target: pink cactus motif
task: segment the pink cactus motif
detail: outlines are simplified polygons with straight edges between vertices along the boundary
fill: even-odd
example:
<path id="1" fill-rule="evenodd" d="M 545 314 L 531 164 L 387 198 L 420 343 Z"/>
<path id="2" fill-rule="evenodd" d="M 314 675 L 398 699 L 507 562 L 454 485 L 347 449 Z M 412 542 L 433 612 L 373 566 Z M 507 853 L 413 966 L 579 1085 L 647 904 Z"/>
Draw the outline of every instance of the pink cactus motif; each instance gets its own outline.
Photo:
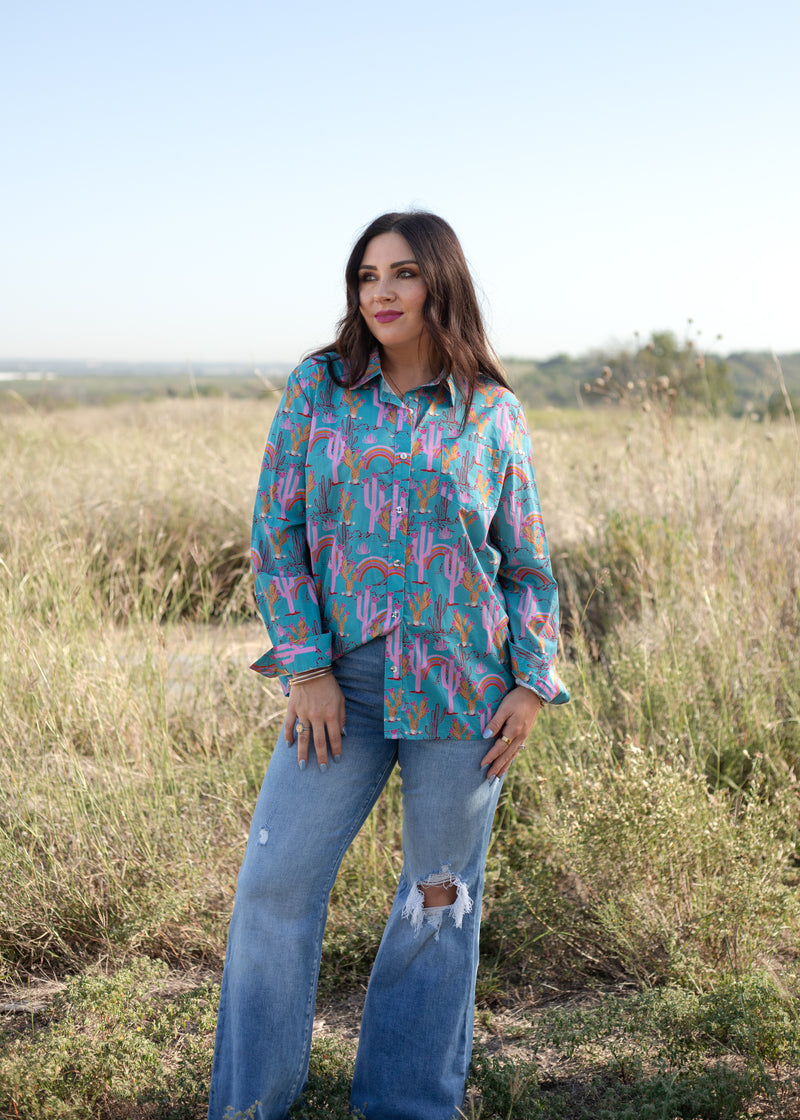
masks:
<path id="1" fill-rule="evenodd" d="M 388 418 L 388 406 L 380 398 L 380 392 L 379 387 L 377 384 L 373 390 L 373 402 L 377 410 L 377 414 L 375 420 L 375 425 L 378 429 L 383 426 L 384 420 Z"/>
<path id="2" fill-rule="evenodd" d="M 277 497 L 280 508 L 280 515 L 282 520 L 287 520 L 287 510 L 298 494 L 300 481 L 299 473 L 296 467 L 291 467 L 279 477 L 277 493 Z"/>
<path id="3" fill-rule="evenodd" d="M 292 581 L 286 574 L 281 574 L 276 577 L 275 582 L 287 604 L 288 613 L 292 614 L 295 613 L 295 607 L 296 581 Z"/>
<path id="4" fill-rule="evenodd" d="M 425 574 L 425 568 L 433 553 L 434 547 L 434 538 L 432 529 L 428 526 L 422 525 L 419 532 L 412 537 L 412 557 L 417 566 L 417 578 L 414 582 L 426 583 Z"/>
<path id="5" fill-rule="evenodd" d="M 454 708 L 455 697 L 458 693 L 463 675 L 461 670 L 454 660 L 450 660 L 447 664 L 441 667 L 440 674 L 441 682 L 448 696 L 448 710 L 453 712 Z"/>
<path id="6" fill-rule="evenodd" d="M 342 567 L 344 560 L 344 554 L 338 541 L 334 540 L 331 551 L 330 561 L 331 583 L 331 592 L 335 592 L 337 576 L 342 573 Z"/>
<path id="7" fill-rule="evenodd" d="M 538 609 L 538 603 L 531 587 L 528 585 L 520 610 L 520 615 L 523 626 L 527 629 L 533 631 L 534 627 L 531 625 L 536 616 Z"/>
<path id="8" fill-rule="evenodd" d="M 329 438 L 326 453 L 327 457 L 331 461 L 333 470 L 332 471 L 334 483 L 338 484 L 338 467 L 344 461 L 345 443 L 342 433 L 338 430 Z"/>
<path id="9" fill-rule="evenodd" d="M 414 676 L 414 692 L 422 692 L 421 684 L 423 676 L 427 676 L 427 671 L 429 667 L 428 652 L 428 642 L 422 640 L 418 635 L 414 641 L 414 649 L 409 662 L 409 670 Z"/>
<path id="10" fill-rule="evenodd" d="M 448 601 L 452 606 L 455 602 L 455 589 L 460 583 L 465 570 L 465 565 L 464 561 L 459 554 L 457 547 L 452 547 L 448 552 L 444 560 L 443 573 L 445 577 L 449 582 L 449 596 Z"/>
<path id="11" fill-rule="evenodd" d="M 521 542 L 522 520 L 518 506 L 509 495 L 502 503 L 502 508 L 508 524 L 512 529 L 514 533 L 515 547 L 519 549 Z"/>
<path id="12" fill-rule="evenodd" d="M 357 609 L 357 618 L 362 624 L 362 643 L 366 643 L 368 639 L 372 625 L 374 624 L 378 616 L 378 605 L 377 600 L 373 600 L 372 593 L 369 587 L 356 593 Z"/>
<path id="13" fill-rule="evenodd" d="M 440 424 L 429 424 L 423 432 L 419 435 L 418 443 L 421 450 L 426 456 L 426 466 L 424 470 L 431 471 L 435 469 L 433 463 L 434 459 L 439 457 L 442 447 L 442 429 Z"/>
<path id="14" fill-rule="evenodd" d="M 503 611 L 501 605 L 493 598 L 488 601 L 483 601 L 481 609 L 483 630 L 485 631 L 487 640 L 485 653 L 488 655 L 491 651 L 498 625 L 503 615 Z"/>
<path id="15" fill-rule="evenodd" d="M 376 523 L 379 519 L 382 511 L 389 500 L 384 489 L 379 484 L 377 476 L 373 475 L 370 481 L 364 483 L 364 502 L 366 509 L 370 511 L 369 531 L 370 535 L 374 533 Z"/>

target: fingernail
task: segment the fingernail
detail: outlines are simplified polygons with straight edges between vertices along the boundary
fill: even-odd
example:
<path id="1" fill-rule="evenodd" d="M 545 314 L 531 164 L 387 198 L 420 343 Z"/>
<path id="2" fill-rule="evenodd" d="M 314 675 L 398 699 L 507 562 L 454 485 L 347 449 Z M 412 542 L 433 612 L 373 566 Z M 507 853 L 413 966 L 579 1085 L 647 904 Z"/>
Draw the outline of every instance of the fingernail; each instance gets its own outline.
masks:
<path id="1" fill-rule="evenodd" d="M 298 766 L 301 771 L 306 769 L 307 764 L 306 760 L 302 759 L 298 761 Z"/>
<path id="2" fill-rule="evenodd" d="M 496 737 L 496 733 L 491 729 L 487 729 L 483 734 L 483 738 L 487 739 Z"/>
<path id="3" fill-rule="evenodd" d="M 341 757 L 342 757 L 339 753 L 339 755 L 334 754 L 332 757 L 333 757 L 333 761 L 336 765 L 337 764 L 341 762 Z"/>
<path id="4" fill-rule="evenodd" d="M 321 772 L 325 772 L 329 769 L 327 763 L 324 763 L 320 764 L 319 769 Z"/>
<path id="5" fill-rule="evenodd" d="M 343 726 L 341 729 L 341 735 L 346 736 L 347 734 L 346 728 Z"/>

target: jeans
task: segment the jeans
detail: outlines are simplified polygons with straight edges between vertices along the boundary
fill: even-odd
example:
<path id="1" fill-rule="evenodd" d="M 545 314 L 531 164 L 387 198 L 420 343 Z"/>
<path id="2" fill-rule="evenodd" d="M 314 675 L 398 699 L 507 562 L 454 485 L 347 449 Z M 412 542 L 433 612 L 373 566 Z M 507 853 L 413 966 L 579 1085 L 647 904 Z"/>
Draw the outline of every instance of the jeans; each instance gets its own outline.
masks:
<path id="1" fill-rule="evenodd" d="M 223 977 L 208 1120 L 219 1120 L 255 1105 L 255 1120 L 282 1120 L 302 1091 L 307 1076 L 321 948 L 330 892 L 343 856 L 367 817 L 396 763 L 401 769 L 403 812 L 403 869 L 370 979 L 362 1021 L 350 1104 L 370 1120 L 451 1120 L 461 1106 L 471 1057 L 480 916 L 486 851 L 502 779 L 489 783 L 479 762 L 490 746 L 489 740 L 392 740 L 383 738 L 384 680 L 384 638 L 379 638 L 335 661 L 334 671 L 346 700 L 346 728 L 341 762 L 320 773 L 312 748 L 306 771 L 299 770 L 295 751 L 280 735 L 261 790 L 237 886 Z M 425 907 L 420 884 L 454 886 L 456 899 L 449 906 Z"/>

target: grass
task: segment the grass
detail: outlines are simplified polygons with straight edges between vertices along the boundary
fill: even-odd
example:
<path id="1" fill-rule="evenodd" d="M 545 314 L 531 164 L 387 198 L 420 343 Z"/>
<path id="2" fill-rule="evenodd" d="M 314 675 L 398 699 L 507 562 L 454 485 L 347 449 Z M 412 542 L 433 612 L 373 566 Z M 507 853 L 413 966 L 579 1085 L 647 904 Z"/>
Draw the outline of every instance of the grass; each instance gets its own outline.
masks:
<path id="1" fill-rule="evenodd" d="M 488 862 L 478 1014 L 488 1021 L 520 1008 L 521 1037 L 497 1051 L 489 1030 L 477 1045 L 468 1117 L 483 1118 L 791 1117 L 797 1109 L 800 881 L 797 841 L 800 730 L 798 445 L 790 426 L 609 412 L 532 414 L 539 482 L 563 601 L 563 669 L 575 700 L 540 720 L 504 791 Z M 236 875 L 251 811 L 283 709 L 280 693 L 245 667 L 263 648 L 263 628 L 255 619 L 247 567 L 250 510 L 271 405 L 220 398 L 0 413 L 0 787 L 0 978 L 10 993 L 53 976 L 67 985 L 40 1011 L 4 1013 L 0 1038 L 0 1117 L 200 1117 L 207 1088 L 217 987 L 191 978 L 219 971 Z M 323 1000 L 337 1001 L 363 987 L 394 889 L 400 843 L 399 790 L 394 780 L 345 861 L 332 898 L 320 990 Z M 336 1039 L 319 1038 L 300 1118 L 345 1116 L 352 1051 Z M 177 995 L 169 987 L 179 973 L 189 978 Z"/>

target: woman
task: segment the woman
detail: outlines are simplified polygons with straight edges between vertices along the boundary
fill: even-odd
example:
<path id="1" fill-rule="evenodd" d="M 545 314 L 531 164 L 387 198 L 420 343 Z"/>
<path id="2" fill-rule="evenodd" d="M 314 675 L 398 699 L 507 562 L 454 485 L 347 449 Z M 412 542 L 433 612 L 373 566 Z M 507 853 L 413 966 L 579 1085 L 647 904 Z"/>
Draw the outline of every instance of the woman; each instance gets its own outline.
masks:
<path id="1" fill-rule="evenodd" d="M 288 697 L 286 718 L 260 794 L 237 888 L 222 988 L 209 1118 L 254 1106 L 258 1120 L 282 1120 L 302 1090 L 307 1072 L 322 937 L 330 891 L 343 855 L 368 815 L 396 763 L 402 768 L 403 869 L 365 998 L 351 1102 L 369 1120 L 451 1120 L 462 1103 L 470 1061 L 483 872 L 491 825 L 502 781 L 545 702 L 562 703 L 569 697 L 554 671 L 559 615 L 523 413 L 488 345 L 466 260 L 451 226 L 431 213 L 386 214 L 372 222 L 354 245 L 346 270 L 347 306 L 335 344 L 304 361 L 292 374 L 270 431 L 257 496 L 252 539 L 256 594 L 273 646 L 252 668 L 281 680 Z"/>

